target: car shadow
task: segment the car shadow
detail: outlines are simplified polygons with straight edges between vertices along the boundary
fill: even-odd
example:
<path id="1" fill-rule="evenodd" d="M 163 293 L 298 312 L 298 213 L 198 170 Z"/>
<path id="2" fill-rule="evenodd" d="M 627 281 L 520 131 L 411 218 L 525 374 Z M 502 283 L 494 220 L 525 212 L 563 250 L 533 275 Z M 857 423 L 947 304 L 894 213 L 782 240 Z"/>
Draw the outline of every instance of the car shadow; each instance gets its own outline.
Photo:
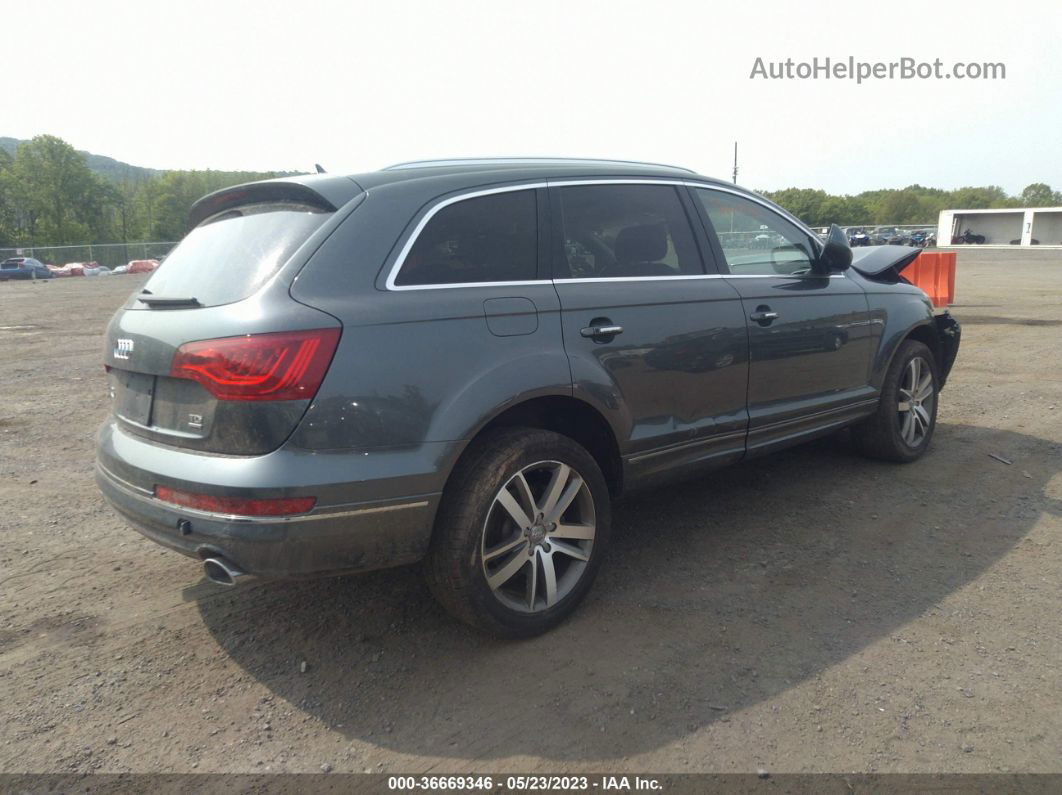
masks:
<path id="1" fill-rule="evenodd" d="M 554 759 L 618 758 L 660 747 L 815 676 L 876 641 L 901 633 L 900 629 L 982 574 L 1026 535 L 1043 512 L 1062 513 L 1062 501 L 1046 496 L 1044 487 L 1059 467 L 1061 445 L 1031 436 L 965 425 L 940 424 L 932 450 L 920 462 L 902 467 L 858 458 L 844 434 L 685 482 L 626 498 L 616 509 L 612 549 L 586 604 L 564 625 L 543 637 L 521 642 L 497 642 L 451 619 L 435 604 L 414 568 L 318 581 L 259 583 L 198 598 L 202 621 L 235 662 L 276 695 L 345 735 L 403 753 L 469 759 L 531 755 Z M 991 452 L 1012 460 L 1011 467 L 989 457 Z"/>

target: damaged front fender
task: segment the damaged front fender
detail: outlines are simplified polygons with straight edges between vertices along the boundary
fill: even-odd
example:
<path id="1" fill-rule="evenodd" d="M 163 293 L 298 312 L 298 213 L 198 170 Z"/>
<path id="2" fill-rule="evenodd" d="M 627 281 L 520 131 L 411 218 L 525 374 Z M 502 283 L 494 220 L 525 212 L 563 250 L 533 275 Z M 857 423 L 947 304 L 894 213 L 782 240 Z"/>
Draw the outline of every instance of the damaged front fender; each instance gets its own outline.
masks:
<path id="1" fill-rule="evenodd" d="M 961 337 L 961 326 L 947 311 L 934 317 L 934 323 L 939 342 L 938 349 L 939 354 L 938 361 L 941 388 L 943 387 L 956 359 Z"/>

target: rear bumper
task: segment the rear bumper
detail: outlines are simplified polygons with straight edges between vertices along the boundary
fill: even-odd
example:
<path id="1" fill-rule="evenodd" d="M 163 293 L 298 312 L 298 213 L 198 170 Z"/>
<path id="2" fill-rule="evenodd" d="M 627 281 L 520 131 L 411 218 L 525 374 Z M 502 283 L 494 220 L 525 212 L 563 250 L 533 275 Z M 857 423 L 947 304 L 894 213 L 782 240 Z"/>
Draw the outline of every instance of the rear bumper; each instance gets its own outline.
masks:
<path id="1" fill-rule="evenodd" d="M 351 453 L 327 455 L 331 467 L 282 450 L 256 458 L 206 456 L 156 446 L 126 435 L 109 423 L 100 430 L 95 480 L 104 496 L 132 527 L 153 541 L 194 558 L 223 556 L 250 574 L 264 577 L 295 578 L 371 570 L 417 562 L 426 552 L 446 470 L 418 474 L 416 462 L 423 458 L 407 454 L 403 459 L 410 471 L 403 477 L 394 472 L 392 454 Z M 272 496 L 318 495 L 318 505 L 309 513 L 283 517 L 238 517 L 184 508 L 154 498 L 154 483 L 203 493 Z M 182 477 L 197 460 L 200 478 L 195 483 Z M 456 458 L 456 452 L 430 457 L 435 463 Z M 336 470 L 345 471 L 350 481 L 335 483 Z M 325 475 L 316 485 L 306 476 Z M 344 492 L 354 499 L 342 501 L 335 499 Z M 353 465 L 364 477 L 354 480 Z M 285 485 L 276 480 L 287 470 Z M 374 490 L 377 499 L 362 499 Z M 438 489 L 422 488 L 437 481 Z M 256 472 L 260 485 L 252 484 Z"/>

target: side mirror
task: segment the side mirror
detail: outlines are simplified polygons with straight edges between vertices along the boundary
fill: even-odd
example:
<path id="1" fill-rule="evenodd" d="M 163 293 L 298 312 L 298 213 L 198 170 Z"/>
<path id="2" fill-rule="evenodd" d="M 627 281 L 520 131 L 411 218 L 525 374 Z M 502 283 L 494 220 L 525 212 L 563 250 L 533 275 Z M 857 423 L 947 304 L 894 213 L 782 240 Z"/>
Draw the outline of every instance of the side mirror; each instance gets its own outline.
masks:
<path id="1" fill-rule="evenodd" d="M 814 267 L 815 272 L 826 274 L 845 271 L 850 267 L 853 256 L 846 234 L 834 223 L 830 228 L 824 247 Z"/>

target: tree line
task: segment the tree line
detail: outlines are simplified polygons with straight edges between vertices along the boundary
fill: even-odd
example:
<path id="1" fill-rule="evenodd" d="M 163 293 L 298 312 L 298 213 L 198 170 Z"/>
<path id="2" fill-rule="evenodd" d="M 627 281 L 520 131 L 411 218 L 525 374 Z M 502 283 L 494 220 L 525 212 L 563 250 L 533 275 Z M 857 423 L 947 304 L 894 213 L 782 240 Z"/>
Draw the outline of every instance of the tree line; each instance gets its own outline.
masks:
<path id="1" fill-rule="evenodd" d="M 90 170 L 84 156 L 57 136 L 41 135 L 18 145 L 13 156 L 0 147 L 0 247 L 69 245 L 116 242 L 123 243 L 179 240 L 187 231 L 187 215 L 192 203 L 207 193 L 236 184 L 281 175 L 277 172 L 171 171 L 129 179 L 109 179 Z M 934 224 L 941 209 L 965 209 L 1062 206 L 1062 195 L 1043 183 L 1033 183 L 1016 196 L 1010 196 L 999 186 L 965 187 L 950 191 L 914 185 L 901 189 L 866 191 L 856 195 L 833 195 L 822 190 L 799 188 L 759 192 L 812 226 L 896 224 L 901 225 Z"/>
<path id="2" fill-rule="evenodd" d="M 1029 184 L 1018 196 L 1010 196 L 999 186 L 969 187 L 947 190 L 912 185 L 905 188 L 868 191 L 855 195 L 832 195 L 820 190 L 801 188 L 790 188 L 778 191 L 759 191 L 765 196 L 786 209 L 810 226 L 826 226 L 832 223 L 844 226 L 895 224 L 901 226 L 936 225 L 941 209 L 983 209 L 1062 206 L 1062 193 L 1054 191 L 1045 183 Z"/>
<path id="3" fill-rule="evenodd" d="M 163 241 L 178 241 L 187 231 L 188 210 L 197 199 L 216 190 L 245 182 L 279 176 L 278 172 L 166 171 L 155 175 L 123 180 L 113 180 L 92 172 L 84 156 L 60 138 L 42 134 L 19 144 L 13 156 L 0 147 L 0 247 L 19 247 Z"/>

